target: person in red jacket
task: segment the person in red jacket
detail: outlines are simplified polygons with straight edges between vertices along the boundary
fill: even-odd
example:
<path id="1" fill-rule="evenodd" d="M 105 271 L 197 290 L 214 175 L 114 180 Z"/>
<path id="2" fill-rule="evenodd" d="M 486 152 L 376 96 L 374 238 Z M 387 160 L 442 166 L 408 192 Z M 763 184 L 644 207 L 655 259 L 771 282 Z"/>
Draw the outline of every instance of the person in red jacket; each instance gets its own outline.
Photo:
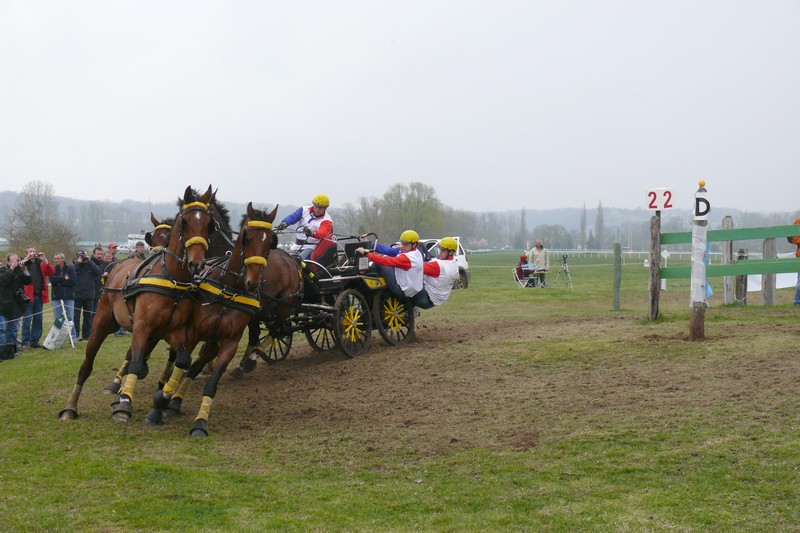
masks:
<path id="1" fill-rule="evenodd" d="M 455 280 L 459 274 L 458 265 L 454 259 L 454 255 L 458 247 L 456 239 L 451 237 L 444 237 L 438 243 L 439 250 L 436 257 L 423 264 L 423 290 L 412 298 L 412 304 L 422 309 L 428 309 L 445 303 L 449 297 Z"/>
<path id="2" fill-rule="evenodd" d="M 796 236 L 787 237 L 787 240 L 791 243 L 797 246 L 796 257 L 800 259 L 800 235 L 794 235 Z M 797 278 L 796 291 L 794 299 L 794 306 L 800 306 L 800 271 Z M 800 226 L 800 218 L 797 218 L 794 222 L 794 224 Z"/>
<path id="3" fill-rule="evenodd" d="M 25 256 L 21 261 L 27 268 L 31 275 L 31 283 L 25 286 L 25 292 L 30 301 L 23 314 L 21 338 L 22 349 L 41 347 L 39 343 L 43 332 L 43 321 L 42 317 L 43 305 L 49 302 L 48 281 L 48 276 L 53 275 L 55 271 L 54 266 L 50 264 L 44 252 L 37 252 L 34 246 L 27 246 Z"/>
<path id="4" fill-rule="evenodd" d="M 398 298 L 402 299 L 406 297 L 412 298 L 423 289 L 423 254 L 418 250 L 419 236 L 414 230 L 405 230 L 400 237 L 400 252 L 394 257 L 370 251 L 362 247 L 355 249 L 358 253 L 366 255 L 379 269 L 386 281 L 389 293 Z"/>

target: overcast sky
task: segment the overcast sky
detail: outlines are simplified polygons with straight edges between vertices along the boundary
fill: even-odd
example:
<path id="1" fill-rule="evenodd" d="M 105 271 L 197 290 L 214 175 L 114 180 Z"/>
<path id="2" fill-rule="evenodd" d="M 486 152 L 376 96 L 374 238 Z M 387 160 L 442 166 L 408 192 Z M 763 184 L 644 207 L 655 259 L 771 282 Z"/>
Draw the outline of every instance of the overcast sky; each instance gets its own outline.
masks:
<path id="1" fill-rule="evenodd" d="M 56 195 L 86 199 L 172 201 L 188 185 L 218 187 L 221 200 L 300 205 L 324 191 L 336 206 L 367 196 L 380 196 L 393 184 L 420 181 L 433 187 L 444 204 L 472 211 L 567 207 L 646 207 L 648 188 L 672 187 L 677 206 L 690 209 L 699 178 L 706 180 L 712 206 L 792 212 L 800 207 L 800 1 L 537 1 L 402 0 L 302 1 L 0 1 L 0 190 L 20 190 L 25 181 L 42 180 L 54 184 Z"/>

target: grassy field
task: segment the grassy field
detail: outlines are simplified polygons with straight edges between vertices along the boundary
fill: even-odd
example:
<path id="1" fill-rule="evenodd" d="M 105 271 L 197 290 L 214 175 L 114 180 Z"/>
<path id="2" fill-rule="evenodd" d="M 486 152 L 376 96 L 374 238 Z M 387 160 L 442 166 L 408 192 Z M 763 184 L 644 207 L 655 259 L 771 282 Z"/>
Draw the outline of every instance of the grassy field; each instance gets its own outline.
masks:
<path id="1" fill-rule="evenodd" d="M 706 341 L 688 341 L 689 282 L 670 281 L 661 299 L 661 320 L 647 322 L 647 271 L 637 259 L 623 265 L 621 311 L 612 311 L 612 258 L 569 258 L 574 288 L 520 289 L 511 278 L 516 253 L 471 254 L 471 288 L 454 292 L 446 306 L 421 313 L 415 341 L 406 347 L 386 347 L 375 335 L 370 353 L 353 360 L 336 353 L 314 354 L 299 336 L 286 362 L 260 366 L 242 382 L 223 378 L 211 415 L 209 439 L 189 439 L 188 430 L 199 402 L 199 386 L 189 392 L 187 414 L 156 429 L 142 425 L 165 349 L 157 347 L 149 376 L 138 384 L 132 421 L 125 425 L 111 421 L 108 396 L 100 394 L 126 350 L 129 337 L 107 339 L 82 395 L 79 420 L 62 423 L 56 418 L 73 385 L 83 356 L 79 349 L 32 350 L 0 367 L 0 531 L 318 530 L 323 531 L 659 531 L 800 530 L 800 414 L 797 407 L 800 390 L 800 311 L 791 305 L 793 290 L 778 290 L 779 306 L 763 307 L 753 292 L 748 306 L 723 306 L 719 279 L 706 316 Z"/>

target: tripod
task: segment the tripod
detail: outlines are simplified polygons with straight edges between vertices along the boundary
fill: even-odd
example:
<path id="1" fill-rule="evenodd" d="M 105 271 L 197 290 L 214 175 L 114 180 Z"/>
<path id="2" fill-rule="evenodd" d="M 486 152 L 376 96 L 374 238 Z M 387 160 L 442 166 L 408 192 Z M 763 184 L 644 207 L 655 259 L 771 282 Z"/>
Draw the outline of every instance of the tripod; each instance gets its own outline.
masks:
<path id="1" fill-rule="evenodd" d="M 569 269 L 567 262 L 568 257 L 566 254 L 562 256 L 562 265 L 560 270 L 557 275 L 553 285 L 557 286 L 559 279 L 563 273 L 565 277 L 564 283 L 567 287 L 572 290 L 573 286 Z"/>

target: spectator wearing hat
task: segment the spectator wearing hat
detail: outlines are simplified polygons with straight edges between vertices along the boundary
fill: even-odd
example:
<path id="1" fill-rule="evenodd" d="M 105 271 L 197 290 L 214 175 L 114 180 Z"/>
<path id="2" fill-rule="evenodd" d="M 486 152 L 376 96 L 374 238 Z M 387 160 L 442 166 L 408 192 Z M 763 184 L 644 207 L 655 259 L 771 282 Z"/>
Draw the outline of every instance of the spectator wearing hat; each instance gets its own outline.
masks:
<path id="1" fill-rule="evenodd" d="M 113 242 L 110 242 L 107 247 L 109 251 L 110 251 L 112 255 L 112 259 L 111 262 L 117 262 L 117 259 L 118 260 L 116 256 L 118 251 L 118 247 L 117 243 Z"/>
<path id="2" fill-rule="evenodd" d="M 76 255 L 74 266 L 76 276 L 74 290 L 74 334 L 79 340 L 87 340 L 90 335 L 95 308 L 95 298 L 96 286 L 101 277 L 102 271 L 89 257 L 84 250 L 79 250 Z"/>

